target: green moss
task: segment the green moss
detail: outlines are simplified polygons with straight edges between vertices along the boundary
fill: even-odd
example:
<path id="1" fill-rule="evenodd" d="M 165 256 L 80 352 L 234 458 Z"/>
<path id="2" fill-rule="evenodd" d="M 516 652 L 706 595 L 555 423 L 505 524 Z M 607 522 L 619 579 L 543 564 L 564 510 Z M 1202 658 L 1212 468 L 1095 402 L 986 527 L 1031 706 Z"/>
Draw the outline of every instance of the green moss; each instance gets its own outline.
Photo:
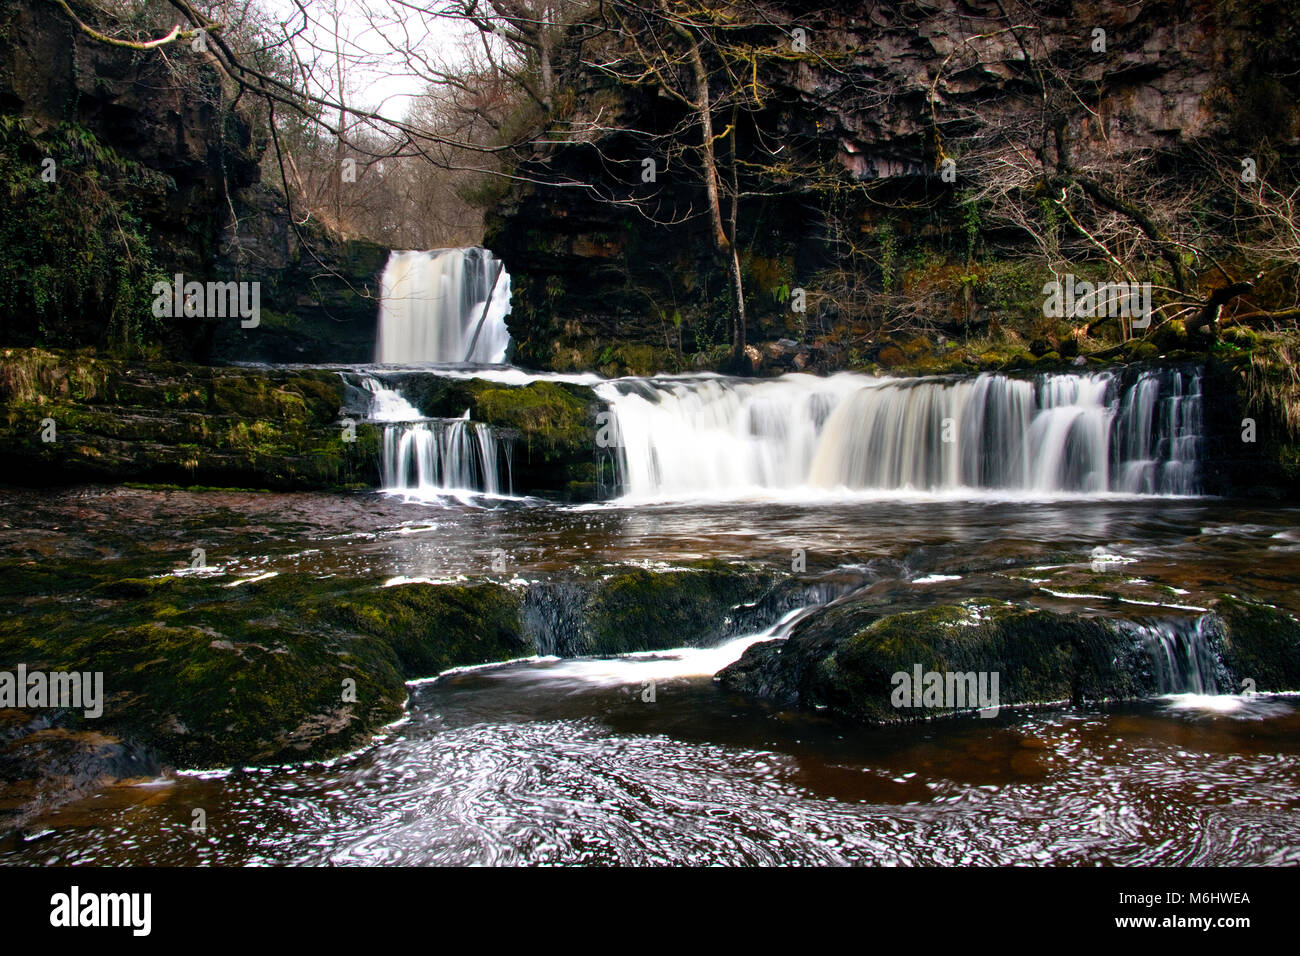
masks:
<path id="1" fill-rule="evenodd" d="M 575 445 L 590 448 L 594 442 L 594 433 L 589 416 L 589 403 L 565 385 L 552 382 L 535 382 L 523 387 L 482 387 L 475 391 L 472 417 L 495 427 L 511 429 L 519 434 L 528 448 L 551 453 L 570 450 Z"/>
<path id="2" fill-rule="evenodd" d="M 337 418 L 342 400 L 342 382 L 334 375 L 332 381 L 311 375 L 296 375 L 282 381 L 262 376 L 219 372 L 213 377 L 210 410 L 218 414 L 235 415 L 245 420 L 264 419 L 299 425 L 325 424 Z"/>
<path id="3" fill-rule="evenodd" d="M 980 354 L 977 359 L 978 368 L 982 371 L 1006 371 L 1030 368 L 1035 364 L 1036 360 L 1034 356 L 1025 349 L 1005 349 L 992 349 Z"/>
<path id="4" fill-rule="evenodd" d="M 645 376 L 677 370 L 678 363 L 674 354 L 663 349 L 644 344 L 625 344 L 613 352 L 613 359 L 621 368 L 620 374 Z"/>
<path id="5" fill-rule="evenodd" d="M 1255 689 L 1262 692 L 1300 690 L 1300 622 L 1282 610 L 1268 605 L 1225 596 L 1216 604 L 1215 611 L 1225 626 L 1224 662 L 1239 681 L 1248 679 L 1254 682 Z"/>
<path id="6" fill-rule="evenodd" d="M 408 678 L 430 677 L 452 667 L 506 660 L 532 653 L 532 646 L 522 633 L 519 598 L 509 590 L 496 584 L 458 585 L 405 584 L 369 592 L 334 606 L 329 613 L 342 625 L 384 640 L 396 653 L 402 674 Z"/>
<path id="7" fill-rule="evenodd" d="M 20 117 L 0 115 L 0 247 L 6 251 L 0 264 L 0 326 L 8 340 L 56 346 L 93 343 L 127 354 L 149 354 L 160 325 L 151 310 L 153 282 L 162 277 L 141 213 L 142 208 L 166 195 L 166 180 L 161 174 L 118 156 L 86 129 L 66 123 L 40 132 L 30 131 Z M 54 181 L 42 175 L 52 170 Z"/>

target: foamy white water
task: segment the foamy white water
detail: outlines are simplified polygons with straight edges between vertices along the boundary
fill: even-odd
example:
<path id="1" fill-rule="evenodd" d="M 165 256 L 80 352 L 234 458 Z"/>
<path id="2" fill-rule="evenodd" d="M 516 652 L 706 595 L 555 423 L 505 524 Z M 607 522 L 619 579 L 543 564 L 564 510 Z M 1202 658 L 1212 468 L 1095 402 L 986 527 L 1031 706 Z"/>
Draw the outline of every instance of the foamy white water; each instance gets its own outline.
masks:
<path id="1" fill-rule="evenodd" d="M 541 683 L 568 683 L 577 685 L 615 686 L 640 685 L 648 682 L 699 677 L 711 677 L 740 658 L 752 644 L 786 637 L 794 623 L 808 612 L 810 608 L 800 608 L 788 612 L 775 624 L 764 631 L 731 639 L 713 647 L 688 647 L 657 651 L 636 652 L 609 658 L 558 659 L 528 670 L 522 678 L 518 671 L 499 670 L 500 676 L 513 680 L 525 679 Z"/>
<path id="2" fill-rule="evenodd" d="M 829 376 L 789 375 L 774 380 L 740 381 L 713 376 L 619 380 L 598 385 L 597 392 L 611 404 L 617 422 L 624 494 L 631 500 L 710 499 L 783 496 L 830 497 L 847 492 L 952 494 L 1003 493 L 1027 495 L 1196 494 L 1200 435 L 1200 384 L 1197 372 L 1145 371 L 1127 388 L 1116 373 L 1056 374 L 1022 380 L 989 373 L 966 379 L 878 379 L 846 373 Z"/>
<path id="3" fill-rule="evenodd" d="M 374 378 L 366 377 L 361 384 L 371 395 L 368 417 L 375 422 L 409 422 L 423 419 L 420 411 L 395 390 L 387 388 Z"/>
<path id="4" fill-rule="evenodd" d="M 504 319 L 510 310 L 510 277 L 488 250 L 476 248 L 392 252 L 380 281 L 381 301 L 375 361 L 379 363 L 470 362 L 494 364 L 504 362 L 510 338 Z"/>

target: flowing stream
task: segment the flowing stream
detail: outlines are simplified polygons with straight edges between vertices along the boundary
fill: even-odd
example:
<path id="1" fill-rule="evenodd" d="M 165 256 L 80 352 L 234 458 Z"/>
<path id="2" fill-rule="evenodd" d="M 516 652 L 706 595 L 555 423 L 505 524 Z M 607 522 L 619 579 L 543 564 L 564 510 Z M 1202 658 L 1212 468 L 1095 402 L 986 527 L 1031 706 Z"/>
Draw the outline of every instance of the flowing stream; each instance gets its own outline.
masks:
<path id="1" fill-rule="evenodd" d="M 786 564 L 795 545 L 857 583 L 902 601 L 1015 598 L 1058 610 L 1124 615 L 1143 629 L 1169 694 L 1140 704 L 1006 711 L 995 720 L 944 721 L 887 728 L 849 727 L 728 695 L 708 676 L 757 640 L 777 640 L 802 610 L 779 612 L 769 626 L 703 647 L 581 661 L 548 658 L 459 672 L 411 685 L 407 719 L 368 749 L 332 762 L 235 773 L 189 773 L 116 786 L 56 811 L 0 844 L 4 863 L 818 863 L 1161 864 L 1300 863 L 1300 709 L 1290 697 L 1243 698 L 1214 683 L 1213 654 L 1195 625 L 1201 615 L 1055 589 L 1036 568 L 1115 563 L 1132 576 L 1177 586 L 1189 608 L 1205 595 L 1246 585 L 1261 598 L 1300 612 L 1300 512 L 1195 499 L 1023 501 L 917 498 L 821 505 L 770 504 L 761 513 L 744 504 L 567 507 L 511 500 L 410 502 L 394 496 L 87 489 L 11 496 L 0 547 L 5 556 L 94 555 L 149 567 L 202 534 L 230 582 L 272 573 L 322 576 L 371 573 L 397 580 L 435 580 L 488 570 L 493 548 L 507 550 L 512 565 L 499 579 L 545 580 L 581 562 L 624 565 L 716 556 Z M 188 829 L 194 807 L 205 808 L 210 828 L 200 839 Z M 141 542 L 135 528 L 158 527 L 158 536 Z"/>
<path id="2" fill-rule="evenodd" d="M 118 784 L 52 811 L 0 840 L 0 863 L 87 864 L 456 863 L 1187 864 L 1300 863 L 1300 707 L 1292 696 L 1240 696 L 1225 681 L 1208 604 L 1237 590 L 1300 613 L 1300 510 L 1199 499 L 1202 437 L 1201 378 L 1196 368 L 955 379 L 875 379 L 852 374 L 742 382 L 709 375 L 592 382 L 611 413 L 613 455 L 619 475 L 614 499 L 578 506 L 513 497 L 511 440 L 466 417 L 428 418 L 383 377 L 397 364 L 503 362 L 508 350 L 509 278 L 484 249 L 393 253 L 385 273 L 376 366 L 345 372 L 370 421 L 383 425 L 383 492 L 345 494 L 85 488 L 51 492 L 6 491 L 0 556 L 32 562 L 93 558 L 140 578 L 202 539 L 214 574 L 233 585 L 271 575 L 373 576 L 387 584 L 490 579 L 547 599 L 546 585 L 619 567 L 671 568 L 684 561 L 718 559 L 788 570 L 797 554 L 813 569 L 797 601 L 735 610 L 734 626 L 701 646 L 601 658 L 536 657 L 412 681 L 406 717 L 362 751 L 328 762 L 249 770 L 201 768 Z M 1161 695 L 1131 704 L 1006 709 L 996 718 L 857 727 L 727 694 L 712 677 L 756 642 L 781 641 L 804 615 L 850 591 L 904 607 L 999 600 L 1117 620 L 1149 654 Z M 516 369 L 476 365 L 437 371 L 522 384 L 533 377 Z M 210 822 L 202 835 L 189 827 L 196 806 Z"/>

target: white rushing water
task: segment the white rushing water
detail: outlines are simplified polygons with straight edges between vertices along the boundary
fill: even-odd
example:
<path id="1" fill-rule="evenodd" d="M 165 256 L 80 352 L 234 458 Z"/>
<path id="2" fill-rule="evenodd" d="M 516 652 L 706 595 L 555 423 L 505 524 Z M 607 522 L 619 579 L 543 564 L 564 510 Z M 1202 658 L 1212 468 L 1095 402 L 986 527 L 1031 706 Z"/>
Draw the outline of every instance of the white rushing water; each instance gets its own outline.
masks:
<path id="1" fill-rule="evenodd" d="M 373 377 L 365 377 L 362 381 L 362 386 L 370 395 L 370 404 L 367 417 L 374 422 L 410 422 L 424 419 L 420 411 L 395 390 L 387 388 Z"/>
<path id="2" fill-rule="evenodd" d="M 391 252 L 380 283 L 381 301 L 375 362 L 385 364 L 410 363 L 479 363 L 498 364 L 504 362 L 510 339 L 504 320 L 510 309 L 510 279 L 502 264 L 487 249 L 475 248 Z"/>
<path id="3" fill-rule="evenodd" d="M 533 684 L 612 687 L 643 685 L 649 682 L 711 677 L 739 659 L 749 647 L 757 643 L 786 638 L 796 622 L 808 614 L 812 608 L 802 607 L 786 612 L 778 621 L 762 631 L 729 639 L 711 647 L 683 647 L 666 650 L 633 652 L 614 657 L 554 658 L 525 665 L 488 665 L 482 670 L 486 677 Z"/>
<path id="4" fill-rule="evenodd" d="M 629 499 L 657 500 L 861 492 L 1004 492 L 1033 495 L 1110 493 L 1187 495 L 1196 493 L 1201 417 L 1199 375 L 1175 370 L 1145 371 L 1126 389 L 1116 373 L 1056 374 L 1021 380 L 989 373 L 966 379 L 877 379 L 846 373 L 830 376 L 788 375 L 775 380 L 740 381 L 711 376 L 670 379 L 622 379 L 596 388 L 614 409 L 624 492 Z"/>
<path id="5" fill-rule="evenodd" d="M 387 426 L 384 433 L 383 456 L 384 490 L 420 497 L 435 497 L 451 493 L 500 495 L 512 493 L 509 445 L 501 442 L 490 426 L 468 420 L 468 410 L 461 419 L 435 419 L 422 422 Z"/>
<path id="6" fill-rule="evenodd" d="M 458 419 L 427 418 L 396 390 L 388 388 L 373 377 L 365 377 L 361 384 L 370 397 L 367 419 L 385 424 L 382 453 L 383 490 L 418 497 L 472 494 L 507 495 L 512 493 L 512 449 L 509 442 L 503 442 L 490 426 L 469 420 L 468 410 Z"/>

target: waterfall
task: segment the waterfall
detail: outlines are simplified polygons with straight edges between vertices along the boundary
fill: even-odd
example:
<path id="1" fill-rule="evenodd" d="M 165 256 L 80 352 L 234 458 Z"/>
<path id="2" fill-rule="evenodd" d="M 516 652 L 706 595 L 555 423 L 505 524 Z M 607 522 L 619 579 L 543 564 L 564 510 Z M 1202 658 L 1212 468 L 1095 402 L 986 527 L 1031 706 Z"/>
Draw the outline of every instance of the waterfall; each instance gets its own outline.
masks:
<path id="1" fill-rule="evenodd" d="M 361 386 L 369 396 L 369 406 L 366 413 L 368 419 L 375 422 L 402 422 L 418 420 L 422 418 L 420 411 L 402 396 L 399 391 L 386 388 L 377 379 L 367 376 L 361 381 Z"/>
<path id="2" fill-rule="evenodd" d="M 846 373 L 823 378 L 793 374 L 775 380 L 740 381 L 711 376 L 670 379 L 625 379 L 600 385 L 596 391 L 610 403 L 616 421 L 622 491 L 633 498 L 728 497 L 778 492 L 899 491 L 926 492 L 999 491 L 1032 494 L 1088 493 L 1197 494 L 1201 421 L 1199 373 L 1172 370 L 1142 371 L 1126 388 L 1119 373 L 1053 374 L 1024 379 L 986 373 L 969 379 L 878 379 Z"/>
<path id="3" fill-rule="evenodd" d="M 382 449 L 383 490 L 419 496 L 434 496 L 447 493 L 484 493 L 493 495 L 512 494 L 512 444 L 500 438 L 490 426 L 469 420 L 469 410 L 457 419 L 426 418 L 396 390 L 387 388 L 374 377 L 366 377 L 361 382 L 362 391 L 369 394 L 368 420 L 385 424 Z"/>
<path id="4" fill-rule="evenodd" d="M 383 468 L 384 490 L 423 496 L 452 492 L 467 492 L 497 495 L 512 493 L 511 462 L 508 443 L 501 442 L 491 427 L 468 419 L 468 410 L 461 419 L 440 419 L 386 426 L 383 440 Z M 501 464 L 505 460 L 505 479 L 503 483 Z"/>
<path id="5" fill-rule="evenodd" d="M 1217 633 L 1211 616 L 1204 616 L 1193 621 L 1166 622 L 1140 626 L 1139 630 L 1152 660 L 1157 690 L 1161 694 L 1217 695 L 1222 693 L 1229 684 L 1218 649 L 1222 636 Z"/>
<path id="6" fill-rule="evenodd" d="M 380 282 L 381 303 L 375 359 L 376 363 L 472 363 L 503 364 L 510 339 L 504 320 L 510 309 L 510 279 L 501 264 L 487 249 L 476 248 L 391 252 Z"/>

